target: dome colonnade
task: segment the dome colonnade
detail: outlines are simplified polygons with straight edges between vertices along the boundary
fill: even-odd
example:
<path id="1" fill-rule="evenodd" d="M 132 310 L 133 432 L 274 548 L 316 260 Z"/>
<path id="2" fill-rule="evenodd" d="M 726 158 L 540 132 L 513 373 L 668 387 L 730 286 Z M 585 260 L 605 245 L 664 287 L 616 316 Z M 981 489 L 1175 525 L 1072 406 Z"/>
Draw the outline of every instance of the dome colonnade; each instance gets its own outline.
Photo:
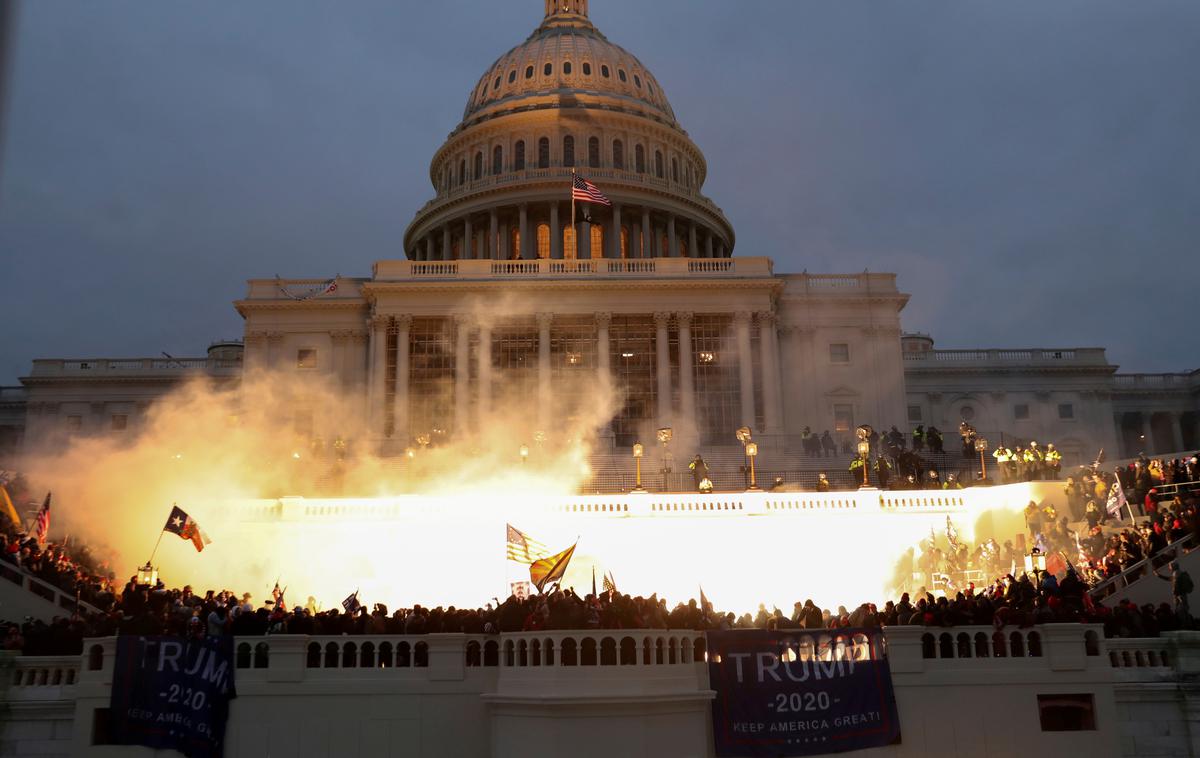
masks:
<path id="1" fill-rule="evenodd" d="M 703 155 L 677 122 L 666 95 L 652 74 L 632 55 L 607 40 L 588 20 L 586 0 L 546 0 L 544 21 L 527 40 L 499 58 L 482 77 L 469 96 L 463 119 L 431 161 L 430 178 L 437 195 L 416 214 L 405 235 L 406 256 L 417 261 L 691 257 L 723 258 L 731 256 L 735 233 L 719 208 L 700 192 L 708 169 Z M 573 170 L 597 183 L 613 203 L 612 208 L 591 204 L 577 208 L 574 231 L 571 226 L 570 186 Z"/>

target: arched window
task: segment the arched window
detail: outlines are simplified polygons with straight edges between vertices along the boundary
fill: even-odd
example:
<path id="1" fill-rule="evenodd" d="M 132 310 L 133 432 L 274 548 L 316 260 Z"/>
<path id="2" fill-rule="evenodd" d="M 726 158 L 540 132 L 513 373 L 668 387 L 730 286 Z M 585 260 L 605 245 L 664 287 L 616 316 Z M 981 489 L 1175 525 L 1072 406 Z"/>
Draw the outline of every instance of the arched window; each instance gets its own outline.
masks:
<path id="1" fill-rule="evenodd" d="M 590 137 L 588 143 L 588 165 L 592 168 L 599 168 L 601 164 L 600 151 L 600 143 L 598 137 Z"/>
<path id="2" fill-rule="evenodd" d="M 572 65 L 570 61 L 565 61 L 562 66 L 564 76 L 565 75 L 570 75 L 572 72 Z"/>
<path id="3" fill-rule="evenodd" d="M 627 76 L 625 70 L 621 69 L 618 69 L 618 76 L 621 82 L 627 82 Z"/>
<path id="4" fill-rule="evenodd" d="M 551 253 L 550 236 L 550 229 L 548 225 L 543 223 L 538 225 L 536 231 L 537 253 L 538 259 L 548 259 Z"/>
<path id="5" fill-rule="evenodd" d="M 601 69 L 601 74 L 603 78 L 610 78 L 610 70 L 608 66 L 602 64 Z"/>
<path id="6" fill-rule="evenodd" d="M 544 64 L 544 76 L 548 76 L 552 75 L 553 69 L 553 65 L 550 61 Z"/>
<path id="7" fill-rule="evenodd" d="M 575 166 L 575 146 L 573 136 L 568 135 L 563 138 L 562 149 L 562 165 L 565 167 L 571 167 Z"/>
<path id="8" fill-rule="evenodd" d="M 525 160 L 525 144 L 524 140 L 518 140 L 514 147 L 513 170 L 516 171 L 522 171 L 526 169 Z"/>
<path id="9" fill-rule="evenodd" d="M 494 81 L 493 88 L 494 91 L 498 91 L 501 83 L 501 77 L 497 76 Z"/>
<path id="10" fill-rule="evenodd" d="M 677 158 L 672 158 L 672 181 L 678 184 L 679 180 L 679 166 Z"/>
<path id="11" fill-rule="evenodd" d="M 517 73 L 515 69 L 514 69 L 509 72 L 508 79 L 508 83 L 511 84 L 515 82 L 516 77 Z"/>
<path id="12" fill-rule="evenodd" d="M 626 225 L 621 227 L 620 246 L 620 259 L 626 259 L 630 256 L 628 254 L 629 242 L 629 229 Z"/>
<path id="13" fill-rule="evenodd" d="M 477 152 L 474 161 L 474 170 L 473 177 L 476 181 L 482 178 L 483 170 L 483 156 L 482 152 Z"/>
<path id="14" fill-rule="evenodd" d="M 503 167 L 503 151 L 501 146 L 495 146 L 493 150 L 492 163 L 492 174 L 495 175 L 502 173 Z"/>
<path id="15" fill-rule="evenodd" d="M 575 229 L 568 225 L 563 231 L 563 257 L 566 259 L 577 259 L 576 234 Z"/>
<path id="16" fill-rule="evenodd" d="M 588 62 L 584 62 L 582 65 L 582 69 L 583 75 L 587 76 L 591 76 L 592 72 L 591 64 Z"/>
<path id="17" fill-rule="evenodd" d="M 534 74 L 534 66 L 530 65 L 526 67 L 525 76 L 526 79 L 531 79 Z"/>
<path id="18" fill-rule="evenodd" d="M 592 224 L 590 232 L 590 256 L 594 259 L 599 259 L 604 257 L 604 228 L 599 224 Z"/>
<path id="19" fill-rule="evenodd" d="M 624 169 L 623 141 L 619 140 L 614 140 L 612 149 L 613 153 L 613 167 L 619 169 Z"/>
<path id="20" fill-rule="evenodd" d="M 458 178 L 458 183 L 460 186 L 465 183 L 467 175 L 466 161 L 463 158 L 460 163 Z"/>
<path id="21" fill-rule="evenodd" d="M 664 170 L 663 155 L 661 151 L 655 150 L 655 176 L 660 179 L 664 178 Z"/>
<path id="22" fill-rule="evenodd" d="M 538 149 L 538 164 L 539 168 L 550 168 L 550 142 L 547 137 L 539 138 Z"/>
<path id="23" fill-rule="evenodd" d="M 646 173 L 645 152 L 644 147 L 639 144 L 635 146 L 635 167 L 637 173 Z"/>
<path id="24" fill-rule="evenodd" d="M 515 226 L 511 229 L 510 236 L 510 244 L 509 257 L 513 260 L 521 259 L 521 247 L 520 226 Z"/>
<path id="25" fill-rule="evenodd" d="M 635 73 L 633 77 L 635 85 L 635 86 L 640 89 L 641 87 L 641 81 L 640 77 L 636 74 Z"/>

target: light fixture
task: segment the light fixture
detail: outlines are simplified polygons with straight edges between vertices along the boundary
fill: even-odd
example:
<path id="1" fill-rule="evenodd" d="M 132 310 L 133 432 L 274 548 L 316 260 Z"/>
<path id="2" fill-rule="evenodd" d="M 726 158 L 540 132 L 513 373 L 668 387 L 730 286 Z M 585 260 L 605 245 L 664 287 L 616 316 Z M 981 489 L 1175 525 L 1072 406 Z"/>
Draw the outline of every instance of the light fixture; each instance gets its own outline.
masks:
<path id="1" fill-rule="evenodd" d="M 1035 547 L 1031 552 L 1024 557 L 1025 568 L 1026 572 L 1035 574 L 1046 571 L 1046 555 Z"/>
<path id="2" fill-rule="evenodd" d="M 292 455 L 292 459 L 298 460 L 302 457 L 298 451 L 294 451 Z"/>
<path id="3" fill-rule="evenodd" d="M 144 566 L 140 566 L 137 571 L 137 581 L 140 586 L 154 586 L 157 582 L 158 575 L 157 570 L 149 561 Z"/>
<path id="4" fill-rule="evenodd" d="M 572 352 L 568 352 L 566 355 L 567 364 L 572 365 L 577 365 L 581 362 L 582 358 L 581 353 Z"/>
<path id="5" fill-rule="evenodd" d="M 529 448 L 527 444 L 522 444 L 519 449 L 519 454 L 521 458 L 523 464 L 527 461 L 529 454 Z"/>
<path id="6" fill-rule="evenodd" d="M 404 452 L 406 457 L 409 459 L 414 459 L 416 451 L 411 447 L 407 447 Z"/>
<path id="7" fill-rule="evenodd" d="M 698 353 L 698 359 L 700 363 L 705 364 L 713 363 L 716 359 L 715 353 L 708 351 L 702 351 Z"/>
<path id="8" fill-rule="evenodd" d="M 635 353 L 626 351 L 621 353 L 621 357 L 627 359 L 633 358 Z"/>
<path id="9" fill-rule="evenodd" d="M 869 458 L 870 448 L 870 444 L 866 439 L 862 437 L 862 428 L 860 427 L 859 432 L 860 436 L 860 440 L 857 446 L 858 453 L 862 462 L 863 474 L 863 480 L 862 487 L 867 489 L 870 485 L 869 480 L 869 472 L 870 462 Z"/>
<path id="10" fill-rule="evenodd" d="M 759 489 L 756 482 L 755 461 L 758 454 L 758 444 L 752 441 L 747 441 L 745 445 L 745 451 L 746 455 L 749 459 L 749 485 L 748 490 L 755 491 Z"/>
<path id="11" fill-rule="evenodd" d="M 980 457 L 981 471 L 980 481 L 984 482 L 988 481 L 986 458 L 986 452 L 989 446 L 988 441 L 984 438 L 978 437 L 975 442 L 974 446 Z"/>
<path id="12" fill-rule="evenodd" d="M 635 460 L 636 474 L 634 493 L 644 493 L 647 491 L 642 487 L 641 474 L 641 461 L 644 455 L 644 447 L 640 442 L 634 444 L 632 450 L 633 456 Z"/>
<path id="13" fill-rule="evenodd" d="M 744 425 L 735 432 L 735 436 L 737 440 L 744 445 L 752 439 L 752 432 L 750 428 Z"/>
<path id="14" fill-rule="evenodd" d="M 656 431 L 656 437 L 659 442 L 665 445 L 669 443 L 673 438 L 673 429 L 668 427 L 669 428 L 661 428 Z"/>

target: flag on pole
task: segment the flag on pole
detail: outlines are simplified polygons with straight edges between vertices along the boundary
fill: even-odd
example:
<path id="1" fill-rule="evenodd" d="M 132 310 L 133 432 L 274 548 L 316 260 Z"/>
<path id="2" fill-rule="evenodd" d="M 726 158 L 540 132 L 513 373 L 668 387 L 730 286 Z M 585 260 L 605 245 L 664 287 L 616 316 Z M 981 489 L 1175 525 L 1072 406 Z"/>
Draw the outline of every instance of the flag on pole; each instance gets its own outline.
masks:
<path id="1" fill-rule="evenodd" d="M 1108 497 L 1106 508 L 1109 515 L 1119 516 L 1120 511 L 1128 505 L 1124 491 L 1118 478 L 1113 484 Z"/>
<path id="2" fill-rule="evenodd" d="M 562 579 L 576 547 L 577 543 L 569 548 L 555 555 L 535 561 L 530 564 L 530 581 L 542 592 L 547 584 Z"/>
<path id="3" fill-rule="evenodd" d="M 597 187 L 587 180 L 575 174 L 573 178 L 572 195 L 572 199 L 584 202 L 595 203 L 610 206 L 612 204 L 609 198 L 599 191 Z"/>
<path id="4" fill-rule="evenodd" d="M 506 524 L 507 537 L 506 554 L 508 560 L 521 563 L 530 564 L 537 560 L 545 557 L 548 553 L 545 545 L 527 535 L 510 524 Z"/>
<path id="5" fill-rule="evenodd" d="M 203 532 L 198 523 L 184 511 L 177 506 L 173 505 L 172 510 L 165 525 L 163 530 L 177 535 L 182 539 L 191 541 L 198 552 L 202 552 L 205 546 L 211 543 L 211 539 Z"/>
<path id="6" fill-rule="evenodd" d="M 702 613 L 709 614 L 712 612 L 713 608 L 712 604 L 706 596 L 701 585 L 700 588 L 700 604 Z"/>
<path id="7" fill-rule="evenodd" d="M 48 492 L 42 505 L 36 514 L 34 525 L 34 534 L 39 544 L 44 544 L 48 535 L 50 524 L 51 493 Z"/>
<path id="8" fill-rule="evenodd" d="M 592 568 L 592 585 L 591 596 L 598 598 L 595 571 L 595 566 L 593 563 Z"/>
<path id="9" fill-rule="evenodd" d="M 277 580 L 271 593 L 275 604 L 276 608 L 283 611 L 287 610 L 285 599 L 286 588 L 282 589 L 280 587 Z"/>
<path id="10" fill-rule="evenodd" d="M 356 588 L 356 591 L 342 601 L 342 607 L 347 613 L 354 614 L 361 606 L 357 598 L 359 592 Z"/>
<path id="11" fill-rule="evenodd" d="M 0 511 L 10 519 L 14 526 L 20 526 L 21 522 L 20 518 L 13 504 L 6 487 L 0 484 Z"/>
<path id="12" fill-rule="evenodd" d="M 603 590 L 611 594 L 615 594 L 617 591 L 615 580 L 612 576 L 611 572 L 606 572 L 603 578 Z"/>
<path id="13" fill-rule="evenodd" d="M 946 515 L 946 534 L 948 542 L 951 548 L 957 550 L 958 546 L 958 531 L 954 526 L 949 515 Z"/>

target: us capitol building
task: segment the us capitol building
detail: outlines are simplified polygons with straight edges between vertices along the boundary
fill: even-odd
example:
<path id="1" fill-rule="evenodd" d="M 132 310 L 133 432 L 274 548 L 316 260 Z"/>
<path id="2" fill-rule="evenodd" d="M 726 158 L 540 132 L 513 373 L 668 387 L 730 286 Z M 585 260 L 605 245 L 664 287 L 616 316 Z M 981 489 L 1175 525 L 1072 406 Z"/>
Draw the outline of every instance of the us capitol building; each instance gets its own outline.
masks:
<path id="1" fill-rule="evenodd" d="M 375 448 L 396 455 L 432 429 L 453 437 L 476 431 L 493 410 L 517 398 L 537 399 L 524 435 L 557 427 L 564 397 L 585 398 L 613 386 L 620 401 L 601 431 L 601 454 L 654 438 L 655 430 L 669 426 L 686 452 L 736 445 L 733 430 L 746 425 L 781 459 L 797 451 L 804 427 L 847 441 L 859 423 L 909 432 L 917 424 L 940 426 L 951 448 L 960 419 L 994 439 L 1056 441 L 1067 464 L 1089 461 L 1099 447 L 1129 455 L 1197 447 L 1198 373 L 1119 376 L 1101 348 L 937 350 L 929 336 L 902 332 L 901 313 L 908 299 L 891 273 L 778 274 L 769 258 L 736 249 L 735 227 L 704 193 L 707 159 L 678 121 L 661 83 L 638 59 L 607 39 L 589 20 L 587 0 L 546 0 L 545 18 L 529 38 L 500 57 L 470 90 L 462 119 L 429 163 L 433 197 L 417 211 L 403 238 L 402 256 L 376 262 L 366 278 L 253 280 L 235 306 L 245 321 L 244 339 L 215 344 L 206 358 L 35 359 L 32 372 L 0 395 L 0 442 L 7 451 L 72 435 L 123 434 L 135 429 L 151 403 L 189 375 L 206 374 L 235 385 L 244 372 L 267 369 L 322 377 L 363 402 Z M 572 173 L 587 177 L 611 200 L 611 206 L 571 203 Z M 332 437 L 331 420 L 317 418 L 314 431 Z M 320 409 L 297 408 L 300 417 Z"/>

